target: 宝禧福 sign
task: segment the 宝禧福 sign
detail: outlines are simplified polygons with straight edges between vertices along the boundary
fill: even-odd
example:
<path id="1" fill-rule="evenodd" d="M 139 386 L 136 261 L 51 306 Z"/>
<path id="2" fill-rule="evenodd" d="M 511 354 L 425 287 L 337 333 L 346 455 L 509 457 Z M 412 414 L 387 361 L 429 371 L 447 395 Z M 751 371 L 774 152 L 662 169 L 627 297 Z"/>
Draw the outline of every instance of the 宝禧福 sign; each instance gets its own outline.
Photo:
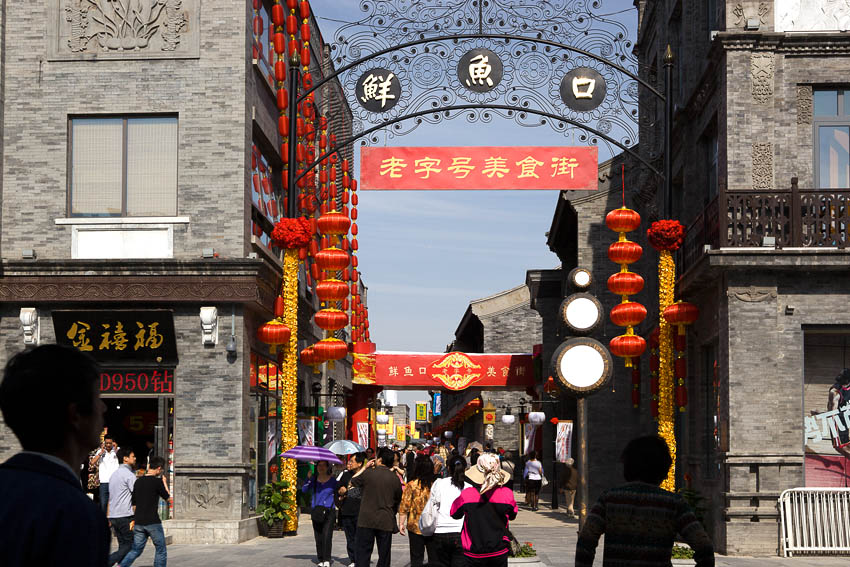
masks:
<path id="1" fill-rule="evenodd" d="M 361 190 L 598 190 L 598 152 L 596 147 L 363 147 L 361 151 Z"/>
<path id="2" fill-rule="evenodd" d="M 174 368 L 178 362 L 176 343 L 172 312 L 168 310 L 59 310 L 51 312 L 57 342 L 87 353 L 105 367 L 113 368 L 122 367 L 142 368 L 147 366 Z"/>

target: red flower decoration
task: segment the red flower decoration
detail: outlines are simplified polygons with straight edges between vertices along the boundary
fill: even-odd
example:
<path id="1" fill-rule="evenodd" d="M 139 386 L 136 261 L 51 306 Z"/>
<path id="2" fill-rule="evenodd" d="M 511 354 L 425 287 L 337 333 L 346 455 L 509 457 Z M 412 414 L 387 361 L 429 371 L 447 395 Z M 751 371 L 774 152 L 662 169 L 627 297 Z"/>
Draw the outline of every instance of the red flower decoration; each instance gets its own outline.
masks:
<path id="1" fill-rule="evenodd" d="M 277 222 L 272 232 L 271 237 L 275 244 L 281 248 L 290 249 L 297 249 L 306 246 L 312 240 L 312 228 L 309 220 L 304 217 L 299 217 L 295 218 L 283 218 Z"/>
<path id="2" fill-rule="evenodd" d="M 678 220 L 660 220 L 653 223 L 647 231 L 647 236 L 650 243 L 656 250 L 663 251 L 674 251 L 680 248 L 683 242 L 685 233 L 685 228 Z"/>

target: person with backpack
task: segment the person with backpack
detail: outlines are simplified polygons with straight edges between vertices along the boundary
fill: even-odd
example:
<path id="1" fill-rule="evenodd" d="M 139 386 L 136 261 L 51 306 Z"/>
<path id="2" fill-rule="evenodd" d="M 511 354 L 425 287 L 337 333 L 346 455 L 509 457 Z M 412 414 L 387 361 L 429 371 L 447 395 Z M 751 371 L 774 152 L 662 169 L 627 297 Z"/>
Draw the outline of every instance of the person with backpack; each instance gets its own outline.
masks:
<path id="1" fill-rule="evenodd" d="M 451 518 L 451 507 L 464 489 L 472 486 L 465 478 L 467 464 L 464 458 L 458 455 L 452 455 L 448 460 L 446 468 L 447 476 L 432 483 L 430 498 L 426 505 L 428 526 L 423 525 L 423 519 L 426 515 L 424 510 L 420 520 L 419 529 L 424 533 L 433 533 L 432 546 L 435 554 L 432 560 L 429 549 L 429 563 L 444 567 L 465 567 L 466 563 L 461 538 L 461 533 L 463 526 L 463 520 Z"/>
<path id="2" fill-rule="evenodd" d="M 508 533 L 508 522 L 516 518 L 518 510 L 512 491 L 504 486 L 509 480 L 509 474 L 501 468 L 498 457 L 492 453 L 483 453 L 478 458 L 476 464 L 467 470 L 466 477 L 474 486 L 464 489 L 451 506 L 451 516 L 455 519 L 463 519 L 463 527 L 461 537 L 464 553 L 469 567 L 507 567 L 510 547 L 510 537 Z"/>
<path id="3" fill-rule="evenodd" d="M 398 518 L 399 532 L 403 535 L 407 534 L 409 538 L 410 567 L 422 567 L 426 549 L 428 550 L 428 559 L 431 564 L 434 559 L 434 553 L 431 536 L 420 533 L 419 524 L 421 514 L 430 496 L 431 488 L 436 477 L 431 459 L 426 455 L 422 454 L 415 457 L 413 469 L 414 480 L 408 481 L 404 488 L 401 502 L 398 512 Z"/>

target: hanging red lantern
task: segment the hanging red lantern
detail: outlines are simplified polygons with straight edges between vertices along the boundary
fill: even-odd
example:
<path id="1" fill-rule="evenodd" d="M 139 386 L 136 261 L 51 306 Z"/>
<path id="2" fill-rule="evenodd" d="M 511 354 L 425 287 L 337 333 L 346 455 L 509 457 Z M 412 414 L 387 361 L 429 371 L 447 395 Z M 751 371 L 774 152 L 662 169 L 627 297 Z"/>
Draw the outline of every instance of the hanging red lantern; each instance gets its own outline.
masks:
<path id="1" fill-rule="evenodd" d="M 284 300 L 282 296 L 278 295 L 275 299 L 274 306 L 274 314 L 275 318 L 282 318 L 284 314 Z"/>
<path id="2" fill-rule="evenodd" d="M 284 25 L 285 17 L 284 9 L 282 5 L 278 3 L 272 6 L 272 20 L 275 26 L 279 27 Z"/>
<path id="3" fill-rule="evenodd" d="M 313 347 L 315 352 L 324 360 L 330 361 L 339 360 L 346 357 L 348 353 L 348 347 L 346 343 L 336 338 L 326 338 L 316 343 Z"/>
<path id="4" fill-rule="evenodd" d="M 290 328 L 279 321 L 273 320 L 262 325 L 257 332 L 257 337 L 260 341 L 270 345 L 270 352 L 276 353 L 278 346 L 288 344 L 291 334 Z"/>
<path id="5" fill-rule="evenodd" d="M 350 260 L 347 252 L 335 247 L 329 247 L 318 252 L 315 256 L 316 261 L 321 271 L 340 271 L 348 266 Z"/>
<path id="6" fill-rule="evenodd" d="M 348 324 L 348 315 L 340 310 L 331 308 L 327 308 L 319 311 L 313 317 L 318 327 L 326 331 L 336 331 L 345 328 Z"/>
<path id="7" fill-rule="evenodd" d="M 610 319 L 615 325 L 623 327 L 633 327 L 641 323 L 647 317 L 647 310 L 642 304 L 630 301 L 626 301 L 613 307 L 610 313 Z"/>
<path id="8" fill-rule="evenodd" d="M 633 364 L 631 359 L 640 357 L 646 349 L 646 342 L 641 336 L 625 334 L 614 338 L 609 343 L 609 349 L 613 355 L 624 358 L 626 367 L 632 368 Z"/>
<path id="9" fill-rule="evenodd" d="M 622 240 L 609 245 L 608 254 L 609 259 L 616 264 L 625 265 L 631 264 L 638 261 L 642 255 L 642 247 L 637 243 L 627 240 Z"/>
<path id="10" fill-rule="evenodd" d="M 299 356 L 300 360 L 303 364 L 313 366 L 316 362 L 316 356 L 313 347 L 307 347 L 301 351 Z"/>
<path id="11" fill-rule="evenodd" d="M 622 233 L 630 232 L 639 228 L 641 220 L 639 213 L 625 207 L 610 211 L 606 216 L 605 221 L 608 228 L 615 232 Z"/>
<path id="12" fill-rule="evenodd" d="M 682 383 L 681 383 L 675 387 L 675 395 L 676 403 L 679 408 L 679 412 L 684 412 L 688 402 L 687 387 Z"/>
<path id="13" fill-rule="evenodd" d="M 644 284 L 644 279 L 638 274 L 631 272 L 618 272 L 609 277 L 607 284 L 610 291 L 616 295 L 623 296 L 634 295 L 642 291 Z"/>
<path id="14" fill-rule="evenodd" d="M 674 362 L 674 374 L 677 379 L 684 380 L 687 376 L 687 359 L 683 356 L 679 356 Z"/>
<path id="15" fill-rule="evenodd" d="M 676 325 L 678 329 L 678 335 L 685 335 L 685 326 L 693 323 L 699 318 L 699 310 L 697 306 L 687 302 L 679 301 L 665 308 L 663 315 L 666 321 L 672 325 Z"/>
<path id="16" fill-rule="evenodd" d="M 330 213 L 323 214 L 317 221 L 318 230 L 323 234 L 334 235 L 343 235 L 347 234 L 351 223 L 350 219 L 342 213 L 336 212 L 328 212 Z"/>
<path id="17" fill-rule="evenodd" d="M 320 301 L 325 302 L 329 302 L 340 301 L 346 298 L 349 294 L 348 285 L 343 281 L 336 279 L 329 279 L 318 282 L 315 288 L 315 292 Z"/>

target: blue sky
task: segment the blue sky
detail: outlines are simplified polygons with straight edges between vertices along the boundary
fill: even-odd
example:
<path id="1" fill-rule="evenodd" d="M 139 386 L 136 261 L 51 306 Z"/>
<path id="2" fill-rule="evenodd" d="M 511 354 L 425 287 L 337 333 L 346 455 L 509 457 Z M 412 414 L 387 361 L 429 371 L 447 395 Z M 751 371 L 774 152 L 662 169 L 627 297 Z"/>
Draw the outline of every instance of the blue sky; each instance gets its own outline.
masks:
<path id="1" fill-rule="evenodd" d="M 558 196 L 556 191 L 448 191 L 442 192 L 360 192 L 359 219 L 359 266 L 368 290 L 371 337 L 380 350 L 430 351 L 442 352 L 453 339 L 453 334 L 470 300 L 488 296 L 524 283 L 527 270 L 554 268 L 560 261 L 547 249 L 545 233 L 550 226 Z M 389 139 L 387 145 L 395 146 L 534 145 L 542 146 L 573 145 L 573 140 L 546 127 L 527 128 L 497 118 L 488 124 L 471 124 L 463 119 L 444 121 L 437 125 L 423 125 L 409 135 Z M 311 4 L 326 42 L 330 43 L 340 23 L 322 18 L 353 21 L 362 17 L 356 0 L 312 0 Z M 609 12 L 632 7 L 632 0 L 607 0 L 597 12 Z M 400 404 L 423 399 L 422 393 L 408 392 L 399 395 Z M 359 148 L 355 153 L 356 174 L 359 170 Z M 609 158 L 600 147 L 600 161 Z M 633 21 L 635 14 L 626 14 Z"/>

